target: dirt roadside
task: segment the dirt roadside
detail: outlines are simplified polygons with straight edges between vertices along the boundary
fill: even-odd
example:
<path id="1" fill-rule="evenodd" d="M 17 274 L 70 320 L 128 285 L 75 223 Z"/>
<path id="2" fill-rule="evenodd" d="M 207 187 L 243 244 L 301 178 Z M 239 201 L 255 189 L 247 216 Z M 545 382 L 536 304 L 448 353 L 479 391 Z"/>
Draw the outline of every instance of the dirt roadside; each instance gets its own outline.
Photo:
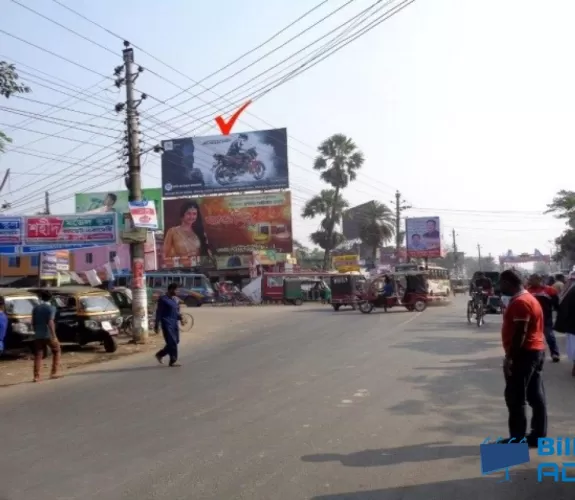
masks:
<path id="1" fill-rule="evenodd" d="M 189 333 L 182 333 L 181 344 L 202 344 L 220 342 L 234 339 L 249 332 L 249 325 L 255 323 L 284 321 L 284 317 L 290 313 L 289 308 L 285 306 L 247 307 L 204 307 L 198 308 L 186 308 L 185 312 L 193 314 L 194 320 L 194 327 Z M 151 335 L 145 345 L 133 345 L 128 338 L 120 337 L 118 349 L 115 353 L 106 353 L 101 345 L 93 344 L 83 347 L 67 345 L 63 346 L 62 359 L 62 374 L 90 365 L 104 363 L 124 358 L 133 355 L 154 352 L 164 345 L 162 336 Z M 32 382 L 32 357 L 28 352 L 16 357 L 7 357 L 0 358 L 0 388 Z M 50 369 L 51 357 L 47 357 L 43 364 L 43 376 L 48 377 Z"/>

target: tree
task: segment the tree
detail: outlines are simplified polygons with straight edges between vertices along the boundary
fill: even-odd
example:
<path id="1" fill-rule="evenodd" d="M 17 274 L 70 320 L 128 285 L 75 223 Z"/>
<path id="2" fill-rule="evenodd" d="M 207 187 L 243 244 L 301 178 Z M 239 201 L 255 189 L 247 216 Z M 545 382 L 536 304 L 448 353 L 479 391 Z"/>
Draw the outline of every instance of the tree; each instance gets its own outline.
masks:
<path id="1" fill-rule="evenodd" d="M 19 82 L 19 76 L 14 65 L 8 63 L 4 61 L 0 61 L 0 94 L 8 99 L 11 95 L 19 93 L 27 93 L 31 92 L 31 88 Z M 11 142 L 10 138 L 0 131 L 0 152 L 4 152 L 5 144 Z"/>
<path id="2" fill-rule="evenodd" d="M 344 210 L 350 205 L 340 196 L 336 196 L 336 189 L 324 189 L 320 193 L 309 200 L 303 208 L 302 215 L 303 219 L 311 219 L 322 216 L 319 229 L 310 235 L 310 240 L 324 250 L 324 268 L 327 268 L 326 255 L 329 257 L 329 252 L 336 247 L 344 242 L 344 238 L 342 234 L 334 230 L 335 226 L 340 223 Z"/>
<path id="3" fill-rule="evenodd" d="M 565 220 L 567 224 L 568 228 L 555 240 L 558 250 L 553 259 L 557 261 L 567 260 L 570 267 L 575 261 L 575 191 L 560 190 L 548 206 L 548 210 L 544 213 L 552 213 L 556 218 Z"/>
<path id="4" fill-rule="evenodd" d="M 366 205 L 363 211 L 361 220 L 359 222 L 359 231 L 361 242 L 371 250 L 371 258 L 373 264 L 376 261 L 378 248 L 383 246 L 383 244 L 395 236 L 395 215 L 391 209 L 386 205 L 377 201 L 373 201 Z"/>
<path id="5" fill-rule="evenodd" d="M 362 166 L 365 160 L 363 154 L 351 139 L 342 134 L 335 134 L 322 142 L 318 148 L 319 155 L 315 159 L 313 168 L 321 172 L 320 176 L 322 180 L 333 187 L 333 202 L 322 224 L 322 230 L 319 235 L 315 233 L 318 238 L 317 243 L 311 235 L 312 240 L 318 244 L 321 240 L 325 252 L 324 257 L 324 269 L 328 267 L 330 251 L 339 243 L 343 242 L 343 237 L 334 235 L 336 226 L 341 220 L 341 213 L 338 219 L 337 212 L 340 206 L 341 190 L 348 186 L 350 182 L 356 180 L 357 172 Z"/>

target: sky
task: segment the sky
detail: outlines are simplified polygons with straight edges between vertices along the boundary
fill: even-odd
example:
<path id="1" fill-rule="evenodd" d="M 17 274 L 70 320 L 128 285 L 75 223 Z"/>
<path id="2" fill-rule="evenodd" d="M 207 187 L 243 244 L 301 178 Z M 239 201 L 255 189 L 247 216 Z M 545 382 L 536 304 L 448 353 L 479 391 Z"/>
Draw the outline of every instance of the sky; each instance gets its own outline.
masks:
<path id="1" fill-rule="evenodd" d="M 575 67 L 572 63 L 574 1 L 566 0 L 418 0 L 312 68 L 253 102 L 234 128 L 234 132 L 287 127 L 294 236 L 304 243 L 320 222 L 299 217 L 305 201 L 325 187 L 312 167 L 318 144 L 336 132 L 351 137 L 367 158 L 358 178 L 343 193 L 351 206 L 374 199 L 391 205 L 396 189 L 412 208 L 404 213 L 407 217 L 440 216 L 443 237 L 449 244 L 454 229 L 459 250 L 475 256 L 479 244 L 483 255 L 530 252 L 536 248 L 548 254 L 565 224 L 542 212 L 559 189 L 572 189 L 567 177 L 575 152 Z M 123 189 L 121 161 L 117 156 L 124 118 L 113 110 L 125 95 L 113 86 L 113 69 L 122 63 L 122 38 L 135 44 L 135 61 L 144 68 L 135 88 L 149 97 L 140 104 L 143 147 L 147 149 L 164 139 L 217 134 L 215 115 L 228 115 L 250 97 L 251 86 L 268 84 L 272 75 L 307 57 L 330 39 L 322 37 L 376 2 L 372 0 L 329 0 L 272 41 L 217 74 L 209 76 L 261 44 L 321 1 L 256 0 L 205 2 L 170 0 L 111 1 L 57 0 L 107 29 L 97 27 L 50 0 L 3 0 L 0 21 L 0 60 L 13 61 L 33 92 L 21 98 L 0 101 L 0 128 L 14 140 L 0 159 L 0 174 L 10 167 L 11 177 L 0 198 L 12 204 L 11 213 L 33 213 L 42 208 L 45 190 L 50 192 L 53 213 L 73 213 L 75 193 Z M 150 152 L 143 161 L 143 187 L 161 186 L 160 156 Z M 372 7 L 381 14 L 402 1 L 386 0 Z M 23 4 L 62 25 L 57 25 L 17 4 Z M 64 26 L 93 41 L 87 41 L 65 30 Z"/>

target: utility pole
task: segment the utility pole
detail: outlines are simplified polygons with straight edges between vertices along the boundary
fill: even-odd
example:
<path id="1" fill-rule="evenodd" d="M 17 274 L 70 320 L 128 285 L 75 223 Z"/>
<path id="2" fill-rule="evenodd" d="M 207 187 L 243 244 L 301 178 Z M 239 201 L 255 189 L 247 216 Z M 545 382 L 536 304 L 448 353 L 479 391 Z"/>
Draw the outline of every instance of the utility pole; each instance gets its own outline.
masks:
<path id="1" fill-rule="evenodd" d="M 47 190 L 45 193 L 45 202 L 44 215 L 49 215 L 51 214 L 50 203 L 50 198 L 49 193 Z"/>
<path id="2" fill-rule="evenodd" d="M 400 263 L 400 256 L 402 240 L 401 227 L 401 216 L 402 212 L 411 208 L 402 198 L 401 194 L 398 189 L 395 194 L 395 214 L 396 218 L 395 222 L 396 230 L 396 255 L 397 263 Z M 405 235 L 402 236 L 405 237 Z"/>
<path id="3" fill-rule="evenodd" d="M 478 261 L 479 269 L 481 272 L 482 268 L 482 264 L 481 249 L 481 245 L 479 244 L 477 244 L 478 256 Z"/>
<path id="4" fill-rule="evenodd" d="M 128 169 L 125 182 L 129 192 L 129 201 L 142 201 L 142 188 L 140 156 L 140 145 L 138 115 L 137 108 L 141 102 L 134 99 L 134 83 L 144 68 L 139 67 L 134 73 L 134 52 L 129 43 L 125 40 L 123 54 L 124 67 L 117 67 L 115 73 L 117 77 L 124 71 L 124 78 L 119 78 L 116 82 L 118 87 L 125 83 L 126 91 L 126 100 L 125 104 L 126 116 L 128 151 Z M 145 264 L 144 241 L 132 241 L 130 245 L 131 265 L 132 275 L 131 286 L 133 298 L 132 309 L 134 321 L 134 342 L 139 343 L 146 343 L 148 336 L 148 321 L 147 298 L 145 276 Z M 124 105 L 117 105 L 115 110 L 119 111 L 123 109 Z M 141 99 L 145 99 L 144 93 Z"/>
<path id="5" fill-rule="evenodd" d="M 452 229 L 452 243 L 454 259 L 454 267 L 456 276 L 459 276 L 459 269 L 458 254 L 458 250 L 456 240 L 456 234 L 455 229 Z"/>

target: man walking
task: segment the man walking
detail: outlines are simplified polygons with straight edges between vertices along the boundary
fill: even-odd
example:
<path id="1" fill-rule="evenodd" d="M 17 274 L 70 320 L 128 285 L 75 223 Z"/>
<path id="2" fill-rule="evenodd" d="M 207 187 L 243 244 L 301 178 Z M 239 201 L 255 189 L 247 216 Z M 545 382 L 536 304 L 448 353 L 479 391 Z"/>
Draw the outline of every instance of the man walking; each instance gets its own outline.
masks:
<path id="1" fill-rule="evenodd" d="M 505 356 L 503 365 L 506 385 L 505 390 L 505 399 L 509 414 L 509 438 L 506 442 L 518 442 L 525 438 L 530 447 L 536 447 L 538 439 L 547 436 L 547 410 L 542 375 L 545 353 L 544 322 L 543 311 L 537 299 L 523 288 L 521 275 L 513 270 L 506 270 L 501 274 L 500 281 L 501 293 L 511 297 L 503 317 L 502 340 Z M 530 434 L 526 436 L 527 422 L 525 407 L 527 402 L 532 409 L 531 430 Z"/>
<path id="2" fill-rule="evenodd" d="M 159 298 L 157 306 L 155 322 L 155 330 L 156 334 L 161 326 L 165 342 L 165 347 L 157 352 L 155 356 L 159 363 L 163 363 L 163 358 L 169 355 L 169 367 L 176 367 L 181 366 L 178 362 L 179 327 L 179 323 L 182 319 L 179 309 L 179 302 L 177 296 L 177 291 L 178 285 L 171 282 L 168 286 L 167 293 Z"/>
<path id="3" fill-rule="evenodd" d="M 542 276 L 538 274 L 534 274 L 530 276 L 527 291 L 533 295 L 538 301 L 542 308 L 544 320 L 544 332 L 546 341 L 551 353 L 553 363 L 560 362 L 560 355 L 555 335 L 553 329 L 553 311 L 557 311 L 559 306 L 559 295 L 554 287 L 544 285 Z"/>
<path id="4" fill-rule="evenodd" d="M 32 325 L 34 332 L 34 382 L 39 382 L 41 377 L 41 369 L 43 356 L 47 347 L 51 349 L 52 358 L 51 378 L 59 378 L 59 372 L 61 352 L 60 345 L 56 335 L 55 324 L 56 308 L 50 304 L 51 295 L 46 289 L 40 292 L 40 298 L 41 302 L 34 307 L 32 313 Z"/>

